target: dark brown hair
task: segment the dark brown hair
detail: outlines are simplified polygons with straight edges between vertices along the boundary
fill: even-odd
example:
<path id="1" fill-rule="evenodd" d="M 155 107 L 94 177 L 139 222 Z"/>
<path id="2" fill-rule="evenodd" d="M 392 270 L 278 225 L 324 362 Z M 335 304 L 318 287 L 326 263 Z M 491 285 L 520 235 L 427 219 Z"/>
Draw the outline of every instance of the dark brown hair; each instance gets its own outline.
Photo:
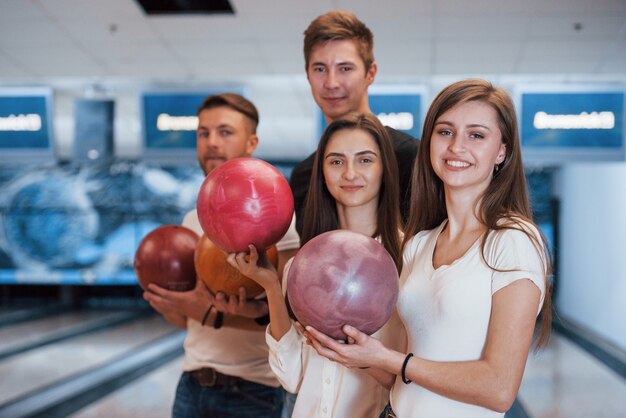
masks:
<path id="1" fill-rule="evenodd" d="M 524 221 L 534 225 L 529 204 L 522 158 L 517 120 L 514 104 L 508 94 L 502 88 L 496 88 L 488 81 L 472 79 L 457 82 L 443 89 L 432 102 L 425 119 L 422 137 L 413 173 L 411 195 L 420 197 L 412 200 L 403 245 L 418 232 L 435 228 L 447 218 L 445 198 L 443 184 L 432 168 L 430 148 L 431 140 L 437 119 L 444 113 L 459 104 L 464 102 L 477 101 L 487 104 L 495 110 L 503 142 L 506 146 L 506 153 L 504 161 L 495 167 L 492 180 L 481 198 L 478 217 L 489 230 L 516 229 L 525 233 L 533 242 L 538 252 L 545 256 L 546 263 L 545 267 L 546 285 L 542 310 L 542 327 L 537 346 L 545 345 L 549 336 L 551 323 L 551 259 L 545 237 L 538 238 L 524 226 Z M 487 233 L 482 237 L 482 246 L 483 260 Z"/>
<path id="2" fill-rule="evenodd" d="M 380 236 L 383 245 L 392 257 L 399 271 L 401 267 L 401 256 L 399 231 L 400 223 L 399 200 L 399 184 L 397 163 L 391 141 L 385 128 L 374 115 L 363 113 L 350 113 L 342 118 L 331 123 L 324 132 L 320 140 L 315 157 L 304 212 L 304 223 L 301 241 L 302 245 L 318 235 L 325 232 L 338 229 L 339 225 L 336 202 L 326 186 L 323 172 L 324 156 L 328 142 L 336 132 L 343 130 L 361 130 L 371 135 L 378 145 L 380 149 L 383 170 L 377 210 L 377 228 L 374 236 Z"/>
<path id="3" fill-rule="evenodd" d="M 314 46 L 336 40 L 352 40 L 356 42 L 358 52 L 365 65 L 365 70 L 368 71 L 374 61 L 374 56 L 373 52 L 374 42 L 373 35 L 370 29 L 353 14 L 349 12 L 341 10 L 334 10 L 315 18 L 304 32 L 304 48 L 305 70 L 308 70 L 309 66 L 311 53 Z"/>
<path id="4" fill-rule="evenodd" d="M 231 93 L 223 93 L 221 94 L 211 95 L 206 97 L 198 109 L 197 114 L 199 115 L 201 111 L 222 106 L 228 107 L 246 116 L 251 122 L 251 132 L 255 134 L 259 121 L 259 115 L 257 109 L 254 104 L 239 94 Z"/>

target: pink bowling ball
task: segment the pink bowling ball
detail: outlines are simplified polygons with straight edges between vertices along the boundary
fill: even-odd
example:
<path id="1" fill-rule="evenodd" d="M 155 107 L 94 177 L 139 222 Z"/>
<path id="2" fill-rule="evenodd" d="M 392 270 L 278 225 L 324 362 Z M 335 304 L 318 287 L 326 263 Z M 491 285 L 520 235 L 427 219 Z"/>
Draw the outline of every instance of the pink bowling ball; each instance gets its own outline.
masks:
<path id="1" fill-rule="evenodd" d="M 392 258 L 383 246 L 375 240 L 365 235 L 345 230 L 337 230 L 324 233 L 310 240 L 298 251 L 289 270 L 287 289 L 288 300 L 297 319 L 305 326 L 309 325 L 335 339 L 343 340 L 347 337 L 342 330 L 343 325 L 350 325 L 370 335 L 382 327 L 388 320 L 395 309 L 399 288 L 398 272 Z"/>
<path id="2" fill-rule="evenodd" d="M 287 231 L 291 223 L 294 209 L 293 198 L 289 184 L 281 172 L 267 162 L 254 158 L 238 158 L 228 161 L 216 168 L 208 174 L 200 188 L 197 201 L 197 212 L 200 224 L 207 237 L 214 243 L 228 253 L 248 251 L 249 244 L 253 244 L 260 251 L 270 248 L 280 240 Z"/>

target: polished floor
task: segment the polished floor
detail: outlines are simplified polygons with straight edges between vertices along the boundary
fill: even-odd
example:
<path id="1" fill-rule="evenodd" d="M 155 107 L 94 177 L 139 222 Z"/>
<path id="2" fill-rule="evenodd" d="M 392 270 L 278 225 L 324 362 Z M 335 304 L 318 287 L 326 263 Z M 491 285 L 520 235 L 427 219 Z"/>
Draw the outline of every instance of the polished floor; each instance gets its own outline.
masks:
<path id="1" fill-rule="evenodd" d="M 163 366 L 155 371 L 119 390 L 107 396 L 70 416 L 72 418 L 103 418 L 107 417 L 126 418 L 148 417 L 153 418 L 170 418 L 172 406 L 176 387 L 182 366 L 182 356 Z"/>
<path id="2" fill-rule="evenodd" d="M 76 336 L 3 357 L 2 353 L 16 346 L 25 346 L 47 335 L 62 332 L 121 314 L 118 312 L 89 311 L 74 313 L 61 313 L 51 317 L 0 326 L 0 417 L 20 415 L 2 415 L 2 406 L 37 393 L 60 381 L 66 381 L 83 372 L 103 364 L 110 363 L 141 346 L 171 333 L 174 329 L 157 315 L 142 316 Z M 530 355 L 518 399 L 528 418 L 626 418 L 626 380 L 567 339 L 555 333 L 546 349 Z M 182 362 L 182 356 L 177 356 L 159 367 L 132 379 L 125 385 L 107 393 L 68 415 L 73 418 L 138 417 L 164 418 L 169 417 Z"/>
<path id="3" fill-rule="evenodd" d="M 144 320 L 133 321 L 102 332 L 98 332 L 62 341 L 7 358 L 0 362 L 0 404 L 23 395 L 34 392 L 45 386 L 95 366 L 105 363 L 114 357 L 130 350 L 139 345 L 170 331 L 170 326 L 157 315 Z M 58 322 L 52 319 L 37 322 L 35 328 L 39 328 L 40 322 L 51 323 Z M 29 331 L 27 335 L 32 336 L 36 331 Z M 20 324 L 21 328 L 29 326 L 26 324 Z M 5 341 L 1 333 L 0 340 Z M 92 317 L 92 313 L 85 316 Z"/>
<path id="4" fill-rule="evenodd" d="M 535 354 L 531 353 L 526 368 L 524 377 L 518 397 L 529 417 L 534 418 L 626 418 L 626 380 L 567 339 L 554 333 L 549 346 Z"/>

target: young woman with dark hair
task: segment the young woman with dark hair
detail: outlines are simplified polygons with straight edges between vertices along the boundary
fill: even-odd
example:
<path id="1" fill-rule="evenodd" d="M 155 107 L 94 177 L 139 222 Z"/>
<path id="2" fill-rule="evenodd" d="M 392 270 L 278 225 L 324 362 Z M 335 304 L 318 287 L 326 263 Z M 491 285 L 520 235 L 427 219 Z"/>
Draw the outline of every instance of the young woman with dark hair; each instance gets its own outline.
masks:
<path id="1" fill-rule="evenodd" d="M 304 230 L 301 239 L 303 245 L 318 234 L 337 229 L 344 229 L 365 234 L 379 240 L 391 255 L 399 271 L 401 263 L 400 245 L 401 241 L 397 167 L 392 145 L 385 129 L 374 115 L 368 114 L 351 114 L 329 124 L 319 143 L 315 159 L 305 210 Z M 379 375 L 384 376 L 378 370 L 347 369 L 319 355 L 305 341 L 290 318 L 283 293 L 287 287 L 280 283 L 276 271 L 257 266 L 258 256 L 256 249 L 251 245 L 249 260 L 244 253 L 229 255 L 231 264 L 264 287 L 268 299 L 270 318 L 266 339 L 270 349 L 270 365 L 285 389 L 292 393 L 298 393 L 293 413 L 293 417 L 364 417 L 376 415 L 388 400 L 388 390 L 377 382 Z M 405 346 L 404 331 L 395 313 L 385 326 L 374 335 L 386 344 L 400 349 Z M 283 275 L 283 281 L 288 278 L 289 262 Z"/>

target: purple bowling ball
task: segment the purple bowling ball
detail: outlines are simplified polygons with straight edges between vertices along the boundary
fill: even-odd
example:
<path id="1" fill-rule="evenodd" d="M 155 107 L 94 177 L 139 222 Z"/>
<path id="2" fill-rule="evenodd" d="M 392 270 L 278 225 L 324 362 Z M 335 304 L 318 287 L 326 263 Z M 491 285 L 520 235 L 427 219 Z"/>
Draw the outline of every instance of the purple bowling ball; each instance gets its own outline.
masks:
<path id="1" fill-rule="evenodd" d="M 365 235 L 345 230 L 337 230 L 324 233 L 310 240 L 298 251 L 289 270 L 287 289 L 288 298 L 292 309 L 298 321 L 305 326 L 309 325 L 335 339 L 343 340 L 347 337 L 341 329 L 343 325 L 350 325 L 369 335 L 380 329 L 388 320 L 395 308 L 398 296 L 399 286 L 398 272 L 392 258 L 383 246 L 375 240 Z"/>

